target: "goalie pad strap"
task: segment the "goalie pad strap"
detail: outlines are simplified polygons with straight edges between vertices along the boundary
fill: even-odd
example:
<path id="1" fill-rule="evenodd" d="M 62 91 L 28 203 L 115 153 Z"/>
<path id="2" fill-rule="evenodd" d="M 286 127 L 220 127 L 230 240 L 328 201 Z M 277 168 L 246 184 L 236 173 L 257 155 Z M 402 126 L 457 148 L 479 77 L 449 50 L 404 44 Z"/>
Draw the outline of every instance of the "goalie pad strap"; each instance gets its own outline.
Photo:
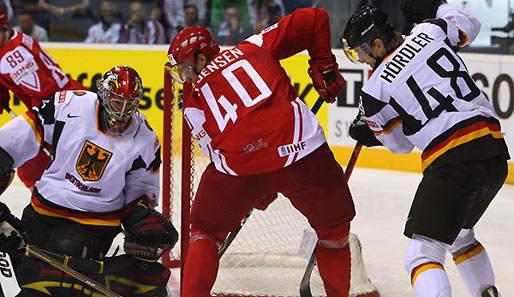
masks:
<path id="1" fill-rule="evenodd" d="M 43 251 L 57 261 L 68 267 L 80 272 L 95 273 L 104 273 L 104 261 L 95 260 L 93 259 L 77 258 L 59 254 L 48 251 Z"/>

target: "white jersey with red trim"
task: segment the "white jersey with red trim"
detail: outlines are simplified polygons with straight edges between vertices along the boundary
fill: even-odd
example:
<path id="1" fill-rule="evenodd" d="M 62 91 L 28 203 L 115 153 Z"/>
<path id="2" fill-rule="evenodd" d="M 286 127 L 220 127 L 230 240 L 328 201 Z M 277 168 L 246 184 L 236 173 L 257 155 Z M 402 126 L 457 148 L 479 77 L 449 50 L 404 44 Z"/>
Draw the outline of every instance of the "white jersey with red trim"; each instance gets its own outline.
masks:
<path id="1" fill-rule="evenodd" d="M 475 160 L 500 155 L 508 157 L 499 122 L 493 108 L 469 74 L 463 61 L 456 53 L 457 49 L 473 41 L 481 29 L 479 21 L 466 12 L 447 4 L 443 4 L 438 9 L 437 18 L 427 20 L 414 28 L 401 45 L 382 60 L 362 90 L 360 103 L 360 107 L 371 129 L 381 143 L 395 153 L 409 153 L 415 146 L 423 151 L 421 168 L 425 169 L 437 159 L 437 165 L 460 160 Z"/>
<path id="2" fill-rule="evenodd" d="M 7 43 L 0 48 L 0 96 L 3 98 L 9 98 L 8 90 L 12 91 L 15 95 L 29 107 L 37 105 L 45 98 L 60 90 L 67 89 L 83 89 L 82 85 L 66 76 L 66 75 L 56 62 L 32 37 L 11 29 L 11 36 Z"/>
<path id="3" fill-rule="evenodd" d="M 99 102 L 96 93 L 85 91 L 62 91 L 23 114 L 17 117 L 0 128 L 0 145 L 14 160 L 13 167 L 18 167 L 37 154 L 42 141 L 53 145 L 55 159 L 35 185 L 35 191 L 46 200 L 56 205 L 70 210 L 88 213 L 105 213 L 118 211 L 125 205 L 144 195 L 148 196 L 154 205 L 158 203 L 159 187 L 160 143 L 155 133 L 146 120 L 145 116 L 139 113 L 135 113 L 127 130 L 120 137 L 112 137 L 102 132 L 98 125 Z"/>
<path id="4" fill-rule="evenodd" d="M 311 8 L 297 10 L 262 32 L 247 39 L 234 48 L 223 51 L 214 57 L 200 73 L 192 95 L 185 99 L 185 115 L 197 142 L 219 171 L 231 175 L 250 175 L 270 172 L 287 166 L 304 157 L 326 142 L 323 130 L 316 117 L 298 97 L 297 92 L 279 61 L 306 49 L 312 58 L 326 58 L 332 56 L 330 45 L 330 31 L 328 23 L 328 16 L 324 10 Z"/>

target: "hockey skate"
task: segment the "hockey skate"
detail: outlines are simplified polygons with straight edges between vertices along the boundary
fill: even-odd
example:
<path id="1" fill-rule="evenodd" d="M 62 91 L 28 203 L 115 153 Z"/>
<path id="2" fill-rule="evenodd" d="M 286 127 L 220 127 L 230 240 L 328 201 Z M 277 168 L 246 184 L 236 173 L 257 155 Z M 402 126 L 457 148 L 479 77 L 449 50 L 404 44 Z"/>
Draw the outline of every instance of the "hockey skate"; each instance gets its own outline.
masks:
<path id="1" fill-rule="evenodd" d="M 500 296 L 496 287 L 495 286 L 491 286 L 482 292 L 481 297 L 498 297 Z"/>

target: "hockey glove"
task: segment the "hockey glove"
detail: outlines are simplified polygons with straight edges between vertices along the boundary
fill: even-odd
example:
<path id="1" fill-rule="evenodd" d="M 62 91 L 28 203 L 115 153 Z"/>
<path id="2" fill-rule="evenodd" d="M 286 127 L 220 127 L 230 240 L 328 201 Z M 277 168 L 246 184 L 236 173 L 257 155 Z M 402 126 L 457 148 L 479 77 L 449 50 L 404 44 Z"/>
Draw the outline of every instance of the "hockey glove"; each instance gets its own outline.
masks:
<path id="1" fill-rule="evenodd" d="M 178 239 L 178 234 L 170 220 L 151 207 L 146 196 L 142 197 L 130 203 L 126 208 L 121 220 L 126 234 L 124 244 L 124 250 L 126 254 L 139 259 L 149 261 L 156 261 L 167 251 L 171 249 L 176 243 Z"/>
<path id="2" fill-rule="evenodd" d="M 308 73 L 313 82 L 313 86 L 325 102 L 332 103 L 336 100 L 336 98 L 346 86 L 346 82 L 339 71 L 335 56 L 324 59 L 310 59 Z"/>
<path id="3" fill-rule="evenodd" d="M 25 253 L 26 243 L 26 235 L 23 230 L 21 222 L 18 218 L 11 214 L 10 210 L 6 204 L 0 202 L 0 251 L 6 252 L 13 256 L 19 255 Z"/>
<path id="4" fill-rule="evenodd" d="M 351 138 L 357 141 L 363 145 L 367 147 L 377 146 L 382 145 L 375 136 L 374 132 L 370 129 L 368 125 L 364 119 L 363 115 L 360 111 L 356 118 L 352 122 L 349 128 L 349 133 Z"/>
<path id="5" fill-rule="evenodd" d="M 438 7 L 443 3 L 447 2 L 444 0 L 401 0 L 400 7 L 408 22 L 417 23 L 421 23 L 426 19 L 435 18 Z"/>

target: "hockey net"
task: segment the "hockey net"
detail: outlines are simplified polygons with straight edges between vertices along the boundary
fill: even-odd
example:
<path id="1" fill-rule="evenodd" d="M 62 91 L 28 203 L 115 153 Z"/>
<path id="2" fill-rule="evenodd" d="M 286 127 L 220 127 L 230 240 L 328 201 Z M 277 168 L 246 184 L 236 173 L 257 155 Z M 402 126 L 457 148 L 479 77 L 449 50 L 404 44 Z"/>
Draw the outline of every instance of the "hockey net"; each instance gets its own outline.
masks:
<path id="1" fill-rule="evenodd" d="M 280 195 L 277 199 L 269 205 L 265 211 L 254 210 L 220 260 L 220 267 L 217 279 L 212 292 L 212 296 L 299 296 L 300 282 L 307 266 L 310 254 L 315 245 L 316 237 L 306 220 L 290 203 L 288 199 Z M 182 117 L 182 93 L 186 94 L 192 90 L 190 84 L 180 85 L 170 72 L 168 63 L 164 71 L 164 123 L 162 147 L 163 157 L 163 194 L 162 199 L 163 213 L 170 217 L 176 227 L 180 226 L 180 241 L 171 252 L 163 257 L 164 264 L 171 268 L 180 268 L 182 274 L 182 260 L 187 252 L 189 240 L 189 213 L 202 172 L 209 162 L 196 143 L 192 140 L 190 132 Z M 360 243 L 356 235 L 351 234 L 350 239 L 352 268 L 350 296 L 373 297 L 379 296 L 377 289 L 367 277 L 362 256 Z M 313 296 L 325 296 L 323 285 L 316 266 L 311 275 L 310 288 Z"/>

